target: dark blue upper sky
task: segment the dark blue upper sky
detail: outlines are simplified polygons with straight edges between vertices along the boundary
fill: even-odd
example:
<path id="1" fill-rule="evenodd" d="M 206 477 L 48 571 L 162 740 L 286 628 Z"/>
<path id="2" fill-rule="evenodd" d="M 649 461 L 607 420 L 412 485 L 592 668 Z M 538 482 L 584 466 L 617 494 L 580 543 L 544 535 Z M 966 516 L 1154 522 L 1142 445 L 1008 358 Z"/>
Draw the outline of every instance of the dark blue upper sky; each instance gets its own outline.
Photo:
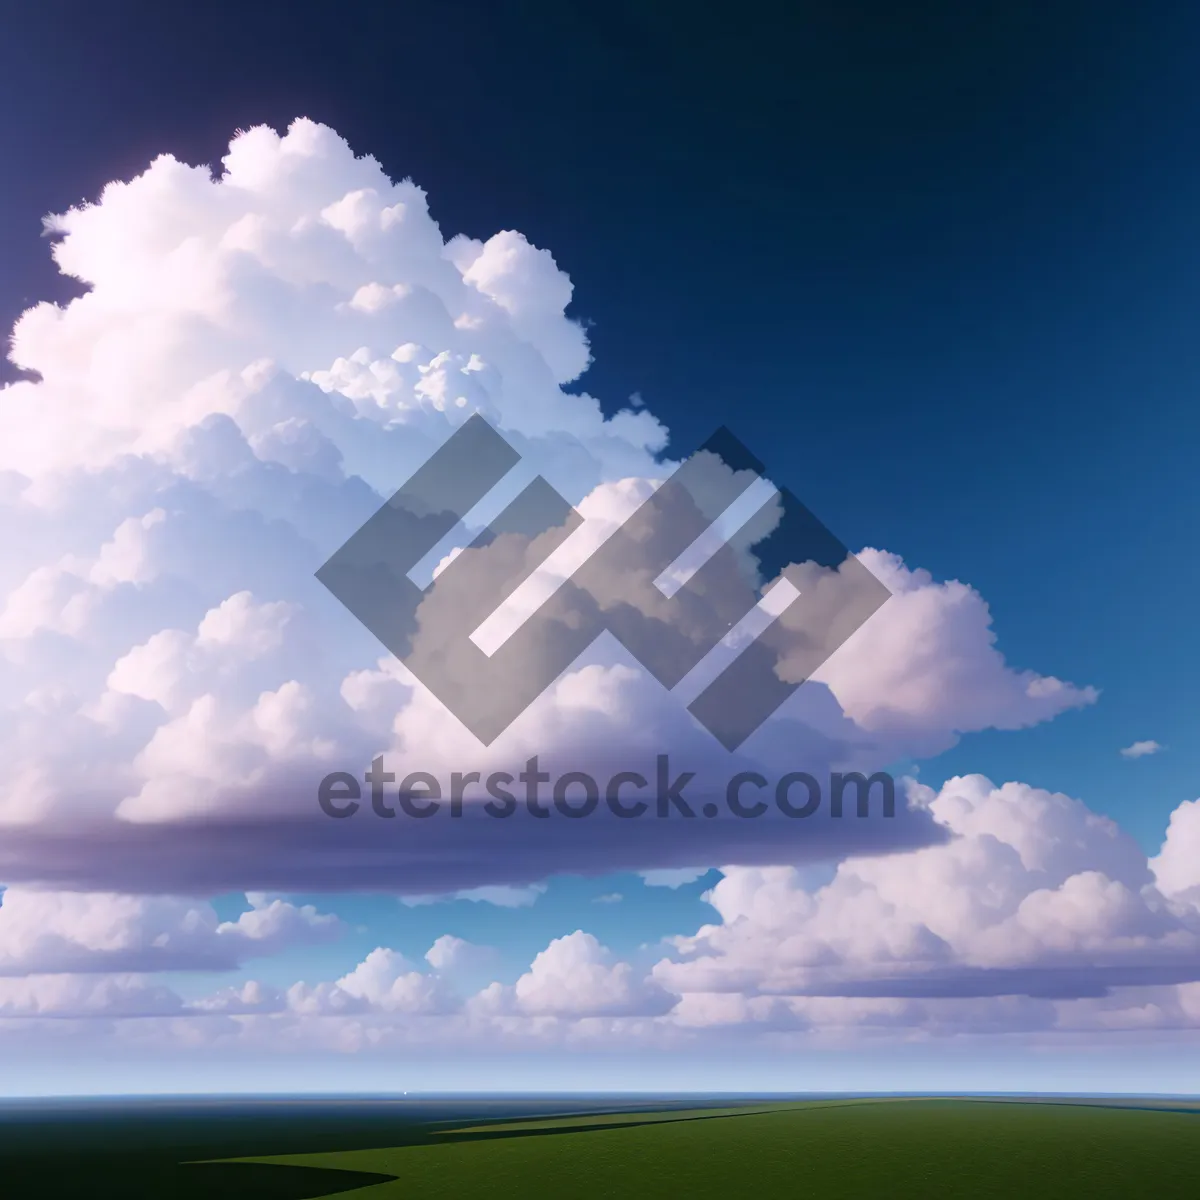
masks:
<path id="1" fill-rule="evenodd" d="M 0 52 L 0 318 L 6 326 L 30 302 L 72 294 L 55 275 L 38 221 L 141 169 L 158 152 L 215 163 L 236 128 L 311 115 L 427 190 L 443 231 L 483 235 L 514 227 L 550 250 L 576 283 L 575 314 L 590 321 L 595 364 L 580 383 L 612 409 L 639 391 L 685 451 L 726 422 L 851 545 L 879 544 L 940 575 L 973 583 L 990 602 L 1008 661 L 1104 689 L 1100 705 L 1021 735 L 976 736 L 931 771 L 978 770 L 1078 793 L 1151 844 L 1173 805 L 1197 794 L 1192 692 L 1197 506 L 1193 481 L 1200 371 L 1200 82 L 1200 12 L 1192 5 L 881 3 L 774 5 L 459 3 L 438 4 L 6 4 Z M 1136 764 L 1121 760 L 1117 748 L 1146 737 L 1168 744 L 1169 753 Z"/>

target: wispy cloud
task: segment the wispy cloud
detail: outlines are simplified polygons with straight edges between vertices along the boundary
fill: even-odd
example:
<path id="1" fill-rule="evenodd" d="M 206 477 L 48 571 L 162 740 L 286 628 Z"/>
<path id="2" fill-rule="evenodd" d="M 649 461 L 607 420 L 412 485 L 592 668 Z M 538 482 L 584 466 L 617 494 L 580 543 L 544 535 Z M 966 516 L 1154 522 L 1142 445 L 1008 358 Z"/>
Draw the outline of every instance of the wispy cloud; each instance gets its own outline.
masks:
<path id="1" fill-rule="evenodd" d="M 662 887 L 675 889 L 697 881 L 705 876 L 711 868 L 705 867 L 696 868 L 677 868 L 657 869 L 639 872 L 644 884 L 648 887 Z"/>
<path id="2" fill-rule="evenodd" d="M 1135 759 L 1159 753 L 1166 748 L 1155 740 L 1144 740 L 1135 742 L 1120 750 L 1120 754 L 1125 758 Z"/>
<path id="3" fill-rule="evenodd" d="M 519 908 L 532 906 L 546 890 L 546 884 L 536 883 L 526 886 L 490 885 L 448 893 L 434 893 L 404 896 L 399 897 L 401 903 L 408 907 L 416 907 L 454 900 L 464 900 L 491 904 L 503 908 Z"/>

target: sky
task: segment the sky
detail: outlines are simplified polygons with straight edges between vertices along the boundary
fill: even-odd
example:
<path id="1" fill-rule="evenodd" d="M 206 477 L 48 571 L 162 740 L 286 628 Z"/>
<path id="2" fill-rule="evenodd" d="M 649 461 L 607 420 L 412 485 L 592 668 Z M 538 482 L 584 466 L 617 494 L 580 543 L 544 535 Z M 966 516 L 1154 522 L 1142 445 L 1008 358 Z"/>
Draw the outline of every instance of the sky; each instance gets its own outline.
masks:
<path id="1" fill-rule="evenodd" d="M 0 321 L 13 335 L 0 375 L 0 825 L 0 1091 L 12 1095 L 125 1091 L 634 1090 L 1193 1090 L 1200 1038 L 1200 757 L 1192 727 L 1197 338 L 1200 291 L 1197 16 L 1188 6 L 1010 5 L 968 14 L 958 5 L 804 5 L 788 18 L 751 4 L 730 18 L 678 5 L 424 4 L 206 8 L 183 34 L 160 6 L 47 4 L 8 11 L 0 58 Z M 314 578 L 316 570 L 475 412 L 584 516 L 581 538 L 603 539 L 722 425 L 846 544 L 892 594 L 736 752 L 722 747 L 629 651 L 605 634 L 486 748 Z M 545 821 L 329 819 L 316 803 L 321 779 L 384 762 L 435 774 L 522 764 L 534 753 L 559 771 L 646 771 L 665 753 L 716 796 L 733 772 L 893 771 L 899 814 L 813 820 Z M 781 678 L 804 638 L 782 617 Z M 611 609 L 645 563 L 613 568 Z M 461 527 L 437 553 L 468 545 Z"/>

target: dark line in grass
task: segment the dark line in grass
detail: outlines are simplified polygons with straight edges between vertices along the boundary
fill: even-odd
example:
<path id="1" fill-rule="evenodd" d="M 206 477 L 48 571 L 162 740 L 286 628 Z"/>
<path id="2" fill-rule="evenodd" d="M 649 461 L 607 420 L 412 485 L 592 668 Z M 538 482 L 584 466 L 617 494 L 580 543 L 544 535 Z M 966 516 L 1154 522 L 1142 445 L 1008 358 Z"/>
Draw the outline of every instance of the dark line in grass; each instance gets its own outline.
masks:
<path id="1" fill-rule="evenodd" d="M 888 1100 L 848 1100 L 793 1109 L 779 1107 L 732 1113 L 727 1112 L 675 1117 L 665 1119 L 558 1126 L 550 1126 L 546 1128 L 528 1129 L 446 1132 L 437 1142 L 424 1144 L 452 1145 L 467 1142 L 522 1137 L 621 1130 L 699 1121 L 718 1120 L 791 1112 L 804 1113 L 828 1109 L 891 1102 Z"/>
<path id="2" fill-rule="evenodd" d="M 1170 1107 L 1141 1104 L 1129 1104 L 1118 1102 L 1107 1103 L 1090 1100 L 1036 1099 L 1007 1100 L 1002 1098 L 978 1097 L 963 1097 L 959 1099 L 973 1103 L 1076 1108 L 1112 1111 L 1129 1111 L 1180 1114 L 1196 1116 L 1200 1116 L 1200 1107 Z M 952 1102 L 957 1098 L 930 1098 Z"/>

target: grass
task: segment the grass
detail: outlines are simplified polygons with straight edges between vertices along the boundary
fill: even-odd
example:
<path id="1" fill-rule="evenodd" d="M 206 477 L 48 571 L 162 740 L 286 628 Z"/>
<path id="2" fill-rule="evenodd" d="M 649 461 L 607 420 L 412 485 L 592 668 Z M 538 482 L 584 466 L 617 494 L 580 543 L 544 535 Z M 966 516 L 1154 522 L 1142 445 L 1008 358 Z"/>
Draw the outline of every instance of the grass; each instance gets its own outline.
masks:
<path id="1" fill-rule="evenodd" d="M 679 1197 L 868 1197 L 1059 1197 L 1200 1196 L 1200 1102 L 1182 1100 L 1007 1098 L 822 1098 L 713 1101 L 702 1109 L 678 1098 L 605 1097 L 416 1099 L 194 1099 L 40 1105 L 0 1105 L 0 1198 L 18 1200 L 68 1196 L 89 1200 L 311 1200 L 336 1196 L 352 1200 L 486 1196 L 491 1197 Z"/>
<path id="2" fill-rule="evenodd" d="M 1093 1199 L 1152 1195 L 1158 1200 L 1200 1196 L 1200 1114 L 1096 1104 L 964 1100 L 896 1099 L 803 1102 L 781 1105 L 493 1122 L 431 1132 L 428 1142 L 388 1148 L 242 1159 L 243 1163 L 329 1169 L 392 1177 L 345 1193 L 357 1200 L 397 1200 L 401 1197 L 523 1197 L 561 1194 L 580 1198 L 721 1197 L 865 1197 L 1020 1197 L 1024 1200 L 1081 1194 Z"/>

